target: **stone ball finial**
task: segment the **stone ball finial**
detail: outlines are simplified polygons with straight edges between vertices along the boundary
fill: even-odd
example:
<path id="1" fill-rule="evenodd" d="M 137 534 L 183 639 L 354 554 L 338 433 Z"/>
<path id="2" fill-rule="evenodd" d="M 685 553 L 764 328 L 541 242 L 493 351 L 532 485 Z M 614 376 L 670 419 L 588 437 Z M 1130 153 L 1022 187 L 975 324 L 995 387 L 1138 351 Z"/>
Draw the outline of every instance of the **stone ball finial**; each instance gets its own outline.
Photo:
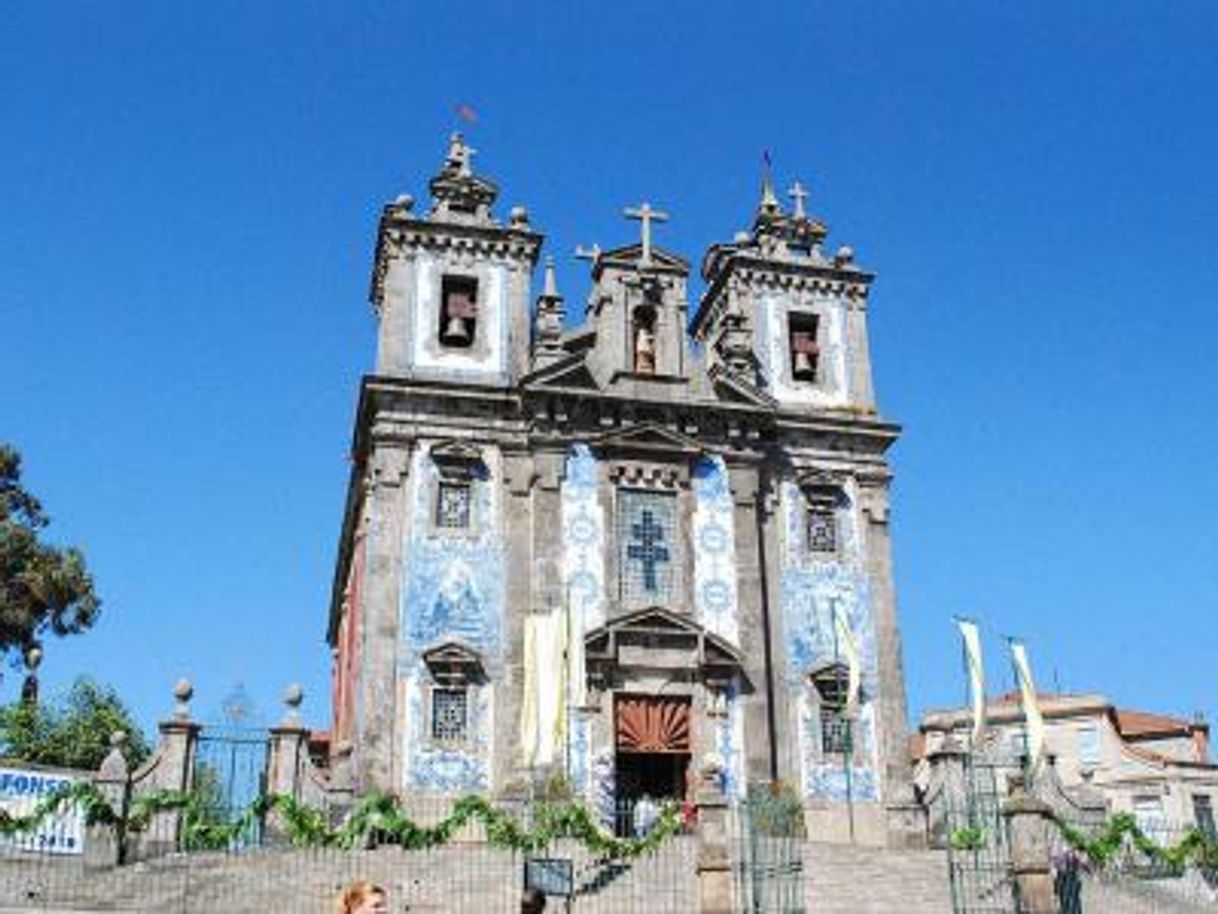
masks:
<path id="1" fill-rule="evenodd" d="M 396 197 L 393 202 L 396 207 L 404 210 L 409 211 L 413 208 L 415 201 L 413 196 L 408 193 L 403 193 Z"/>
<path id="2" fill-rule="evenodd" d="M 194 692 L 193 686 L 188 679 L 182 678 L 175 683 L 173 691 L 176 702 L 174 714 L 180 720 L 186 720 L 190 717 L 189 704 Z"/>
<path id="3" fill-rule="evenodd" d="M 529 218 L 527 210 L 524 206 L 513 206 L 509 213 L 510 226 L 523 228 L 529 226 Z"/>
<path id="4" fill-rule="evenodd" d="M 848 245 L 843 245 L 838 248 L 834 255 L 834 261 L 836 265 L 845 265 L 853 262 L 855 253 L 852 247 Z"/>
<path id="5" fill-rule="evenodd" d="M 40 664 L 43 657 L 43 652 L 40 646 L 34 644 L 27 648 L 24 654 L 24 662 L 27 669 L 31 671 L 36 670 Z"/>
<path id="6" fill-rule="evenodd" d="M 733 241 L 738 244 L 747 243 L 750 239 L 750 234 L 746 231 L 742 230 L 735 233 L 733 237 Z"/>
<path id="7" fill-rule="evenodd" d="M 121 749 L 127 741 L 128 737 L 127 733 L 122 730 L 114 730 L 109 737 L 109 743 L 112 749 Z"/>
<path id="8" fill-rule="evenodd" d="M 300 708 L 303 701 L 304 693 L 302 686 L 298 683 L 291 683 L 285 690 L 283 697 L 283 701 L 288 707 L 294 711 Z"/>

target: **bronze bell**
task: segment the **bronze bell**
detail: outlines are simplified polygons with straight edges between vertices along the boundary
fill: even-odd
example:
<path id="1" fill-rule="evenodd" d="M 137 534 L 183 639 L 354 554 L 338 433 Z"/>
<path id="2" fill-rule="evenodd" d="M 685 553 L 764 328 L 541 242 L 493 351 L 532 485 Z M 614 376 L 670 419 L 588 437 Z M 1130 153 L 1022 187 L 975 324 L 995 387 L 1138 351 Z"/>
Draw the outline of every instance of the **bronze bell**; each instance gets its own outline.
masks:
<path id="1" fill-rule="evenodd" d="M 441 337 L 441 342 L 446 345 L 469 345 L 470 339 L 466 319 L 455 315 L 450 315 L 447 319 L 446 325 Z"/>
<path id="2" fill-rule="evenodd" d="M 808 375 L 814 373 L 814 367 L 810 353 L 806 351 L 796 350 L 794 362 L 794 373 L 797 375 Z"/>

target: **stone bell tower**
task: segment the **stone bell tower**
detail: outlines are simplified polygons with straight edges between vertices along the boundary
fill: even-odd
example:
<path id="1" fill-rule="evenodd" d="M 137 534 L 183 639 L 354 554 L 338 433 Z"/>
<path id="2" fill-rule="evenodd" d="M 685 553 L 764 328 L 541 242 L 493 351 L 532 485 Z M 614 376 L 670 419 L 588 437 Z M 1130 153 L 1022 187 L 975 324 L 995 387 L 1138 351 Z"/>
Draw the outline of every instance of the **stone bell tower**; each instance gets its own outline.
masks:
<path id="1" fill-rule="evenodd" d="M 442 169 L 430 180 L 431 208 L 425 215 L 415 215 L 413 198 L 404 195 L 385 207 L 380 224 L 371 297 L 380 320 L 376 374 L 440 379 L 507 386 L 527 371 L 529 340 L 529 281 L 543 238 L 532 231 L 524 207 L 514 208 L 505 227 L 491 213 L 499 190 L 493 182 L 472 172 L 473 151 L 459 134 L 453 135 Z"/>
<path id="2" fill-rule="evenodd" d="M 652 245 L 652 223 L 668 218 L 645 202 L 638 207 L 625 210 L 625 215 L 641 222 L 641 242 L 603 252 L 597 250 L 585 255 L 592 260 L 593 288 L 588 300 L 587 322 L 595 331 L 595 343 L 589 366 L 602 384 L 625 389 L 686 382 L 689 374 L 686 329 L 688 306 L 685 289 L 690 267 L 685 260 Z"/>
<path id="3" fill-rule="evenodd" d="M 795 203 L 792 213 L 783 212 L 767 173 L 751 231 L 739 233 L 731 243 L 712 245 L 701 267 L 708 287 L 691 330 L 695 339 L 708 345 L 712 374 L 726 375 L 762 390 L 784 407 L 845 410 L 875 414 L 866 326 L 866 301 L 873 275 L 856 267 L 852 248 L 843 245 L 827 256 L 822 246 L 829 229 L 805 211 L 806 189 L 797 181 L 789 192 Z"/>

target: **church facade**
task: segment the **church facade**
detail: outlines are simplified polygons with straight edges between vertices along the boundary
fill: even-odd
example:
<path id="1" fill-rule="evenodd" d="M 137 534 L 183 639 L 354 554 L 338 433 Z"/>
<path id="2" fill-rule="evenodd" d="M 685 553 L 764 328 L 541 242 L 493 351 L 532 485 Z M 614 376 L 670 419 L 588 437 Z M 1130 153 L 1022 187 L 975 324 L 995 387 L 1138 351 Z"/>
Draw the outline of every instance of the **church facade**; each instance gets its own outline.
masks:
<path id="1" fill-rule="evenodd" d="M 802 796 L 812 833 L 884 841 L 909 790 L 904 683 L 890 560 L 888 451 L 900 430 L 876 412 L 867 339 L 867 301 L 873 275 L 857 265 L 848 246 L 827 253 L 825 225 L 805 211 L 805 192 L 796 184 L 791 209 L 782 207 L 767 175 L 751 230 L 711 246 L 701 261 L 702 295 L 690 304 L 688 262 L 652 242 L 661 214 L 645 204 L 626 213 L 641 223 L 640 241 L 582 252 L 591 270 L 583 322 L 571 330 L 550 262 L 535 302 L 529 291 L 544 241 L 520 206 L 501 221 L 492 212 L 499 188 L 472 168 L 472 150 L 455 134 L 424 211 L 407 195 L 386 206 L 379 224 L 371 293 L 380 328 L 375 373 L 363 379 L 355 420 L 353 458 L 328 624 L 333 660 L 333 765 L 346 766 L 358 790 L 379 786 L 409 798 L 475 792 L 504 796 L 558 777 L 608 817 L 616 803 L 644 794 L 681 797 L 696 770 L 712 767 L 733 799 L 778 780 Z"/>

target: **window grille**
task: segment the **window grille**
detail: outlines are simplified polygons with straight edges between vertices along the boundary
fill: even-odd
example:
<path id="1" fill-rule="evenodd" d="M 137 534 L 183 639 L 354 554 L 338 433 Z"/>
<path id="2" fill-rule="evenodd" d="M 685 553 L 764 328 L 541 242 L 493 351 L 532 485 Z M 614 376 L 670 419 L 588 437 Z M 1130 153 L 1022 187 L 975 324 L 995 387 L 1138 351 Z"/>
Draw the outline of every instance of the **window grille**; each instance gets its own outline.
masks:
<path id="1" fill-rule="evenodd" d="M 464 689 L 437 688 L 432 690 L 431 736 L 434 740 L 441 743 L 458 743 L 466 740 L 468 728 L 468 692 Z"/>
<path id="2" fill-rule="evenodd" d="M 807 542 L 809 552 L 820 554 L 836 554 L 838 543 L 836 514 L 831 504 L 813 504 L 808 506 L 807 513 Z"/>
<path id="3" fill-rule="evenodd" d="M 850 751 L 850 722 L 843 712 L 842 708 L 824 705 L 821 709 L 821 726 L 822 750 L 824 754 L 837 753 L 846 753 Z"/>
<path id="4" fill-rule="evenodd" d="M 466 530 L 470 528 L 472 493 L 470 483 L 442 482 L 438 484 L 436 510 L 436 526 L 441 529 L 454 530 Z"/>

